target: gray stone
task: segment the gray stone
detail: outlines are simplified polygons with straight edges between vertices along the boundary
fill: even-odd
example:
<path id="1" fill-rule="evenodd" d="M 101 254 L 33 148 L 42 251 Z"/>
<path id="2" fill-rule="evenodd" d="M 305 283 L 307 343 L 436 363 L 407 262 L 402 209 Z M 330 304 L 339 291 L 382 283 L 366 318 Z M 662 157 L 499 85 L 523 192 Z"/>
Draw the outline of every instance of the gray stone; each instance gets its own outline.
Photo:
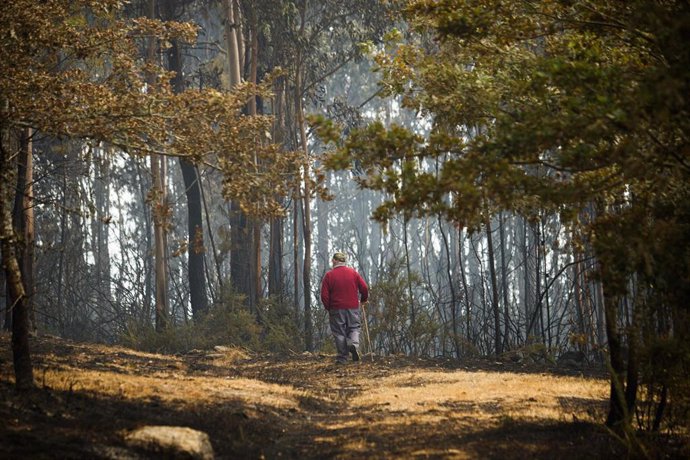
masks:
<path id="1" fill-rule="evenodd" d="M 130 447 L 149 452 L 163 454 L 175 458 L 211 460 L 215 457 L 209 437 L 206 433 L 185 427 L 163 426 L 145 426 L 128 433 L 125 437 L 125 441 Z"/>

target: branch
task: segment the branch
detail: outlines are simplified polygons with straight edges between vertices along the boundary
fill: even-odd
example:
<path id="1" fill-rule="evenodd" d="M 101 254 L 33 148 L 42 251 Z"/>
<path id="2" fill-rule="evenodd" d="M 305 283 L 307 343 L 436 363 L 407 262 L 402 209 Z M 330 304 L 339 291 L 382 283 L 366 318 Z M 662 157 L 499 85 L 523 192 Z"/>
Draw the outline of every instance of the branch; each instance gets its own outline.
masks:
<path id="1" fill-rule="evenodd" d="M 329 77 L 335 73 L 343 67 L 353 59 L 355 55 L 352 53 L 349 57 L 330 71 L 323 75 L 308 86 L 303 89 L 301 96 L 303 97 L 307 92 L 309 90 L 315 86 L 322 81 Z"/>
<path id="2" fill-rule="evenodd" d="M 685 159 L 672 149 L 669 148 L 660 141 L 654 134 L 651 129 L 647 129 L 647 134 L 652 140 L 656 144 L 664 151 L 674 158 L 684 169 L 690 171 L 690 164 Z"/>

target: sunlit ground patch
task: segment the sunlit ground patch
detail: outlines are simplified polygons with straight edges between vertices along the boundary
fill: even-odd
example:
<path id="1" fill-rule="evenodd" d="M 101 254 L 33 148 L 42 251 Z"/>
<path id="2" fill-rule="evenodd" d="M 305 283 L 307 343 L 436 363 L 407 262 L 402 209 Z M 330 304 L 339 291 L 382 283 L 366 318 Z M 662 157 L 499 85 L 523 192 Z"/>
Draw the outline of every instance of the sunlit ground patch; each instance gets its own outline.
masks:
<path id="1" fill-rule="evenodd" d="M 591 419 L 587 405 L 581 405 L 582 401 L 590 401 L 596 405 L 607 400 L 609 386 L 605 380 L 580 377 L 559 376 L 543 374 L 522 374 L 505 372 L 429 371 L 416 371 L 385 377 L 353 400 L 353 406 L 361 408 L 376 408 L 394 413 L 404 413 L 410 415 L 426 415 L 433 418 L 454 417 L 467 417 L 479 419 L 514 417 L 524 417 L 535 419 L 563 420 L 574 415 L 580 420 Z M 576 399 L 581 403 L 568 408 L 568 400 Z"/>

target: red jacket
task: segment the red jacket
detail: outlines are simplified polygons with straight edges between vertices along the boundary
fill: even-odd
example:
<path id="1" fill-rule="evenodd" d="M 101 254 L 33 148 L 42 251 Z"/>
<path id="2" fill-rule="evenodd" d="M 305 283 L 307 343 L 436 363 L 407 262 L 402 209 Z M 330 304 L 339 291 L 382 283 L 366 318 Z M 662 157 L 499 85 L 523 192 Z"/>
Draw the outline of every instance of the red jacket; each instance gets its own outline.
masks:
<path id="1" fill-rule="evenodd" d="M 357 271 L 349 267 L 343 265 L 338 266 L 327 272 L 322 282 L 321 289 L 321 299 L 323 304 L 327 310 L 336 309 L 355 309 L 359 308 L 359 302 L 366 302 L 368 298 L 368 287 L 364 280 Z"/>

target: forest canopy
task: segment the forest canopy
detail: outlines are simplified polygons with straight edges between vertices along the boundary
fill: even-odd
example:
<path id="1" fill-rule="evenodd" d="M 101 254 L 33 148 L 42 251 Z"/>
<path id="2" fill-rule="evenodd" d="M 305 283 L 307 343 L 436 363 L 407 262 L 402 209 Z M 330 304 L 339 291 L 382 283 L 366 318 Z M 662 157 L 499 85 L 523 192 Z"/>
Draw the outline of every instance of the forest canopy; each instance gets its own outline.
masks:
<path id="1" fill-rule="evenodd" d="M 146 17 L 123 17 L 125 3 L 119 0 L 78 2 L 53 0 L 46 2 L 13 0 L 0 11 L 0 26 L 3 30 L 0 64 L 0 92 L 3 96 L 2 122 L 5 130 L 31 128 L 50 135 L 84 139 L 94 143 L 102 142 L 136 155 L 164 155 L 182 157 L 192 162 L 209 164 L 223 172 L 229 185 L 226 189 L 228 199 L 238 199 L 247 211 L 266 214 L 280 213 L 282 206 L 274 200 L 271 192 L 286 193 L 290 164 L 295 160 L 289 155 L 279 153 L 266 136 L 271 122 L 266 116 L 241 116 L 248 100 L 258 94 L 267 96 L 267 88 L 245 83 L 236 87 L 230 92 L 211 88 L 174 90 L 172 80 L 177 75 L 160 64 L 160 55 L 180 43 L 194 43 L 198 26 L 188 22 L 167 21 Z M 261 173 L 248 167 L 262 162 Z"/>

